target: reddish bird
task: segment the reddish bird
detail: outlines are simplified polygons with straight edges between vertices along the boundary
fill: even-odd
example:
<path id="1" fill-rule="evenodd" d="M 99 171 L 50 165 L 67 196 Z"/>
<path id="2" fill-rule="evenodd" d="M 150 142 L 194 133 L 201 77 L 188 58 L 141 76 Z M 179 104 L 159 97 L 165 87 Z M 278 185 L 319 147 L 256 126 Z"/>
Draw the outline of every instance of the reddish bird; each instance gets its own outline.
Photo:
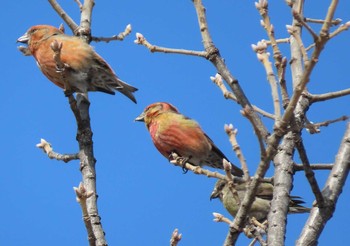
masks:
<path id="1" fill-rule="evenodd" d="M 153 143 L 160 153 L 167 158 L 171 158 L 170 155 L 174 152 L 184 158 L 188 159 L 188 162 L 197 166 L 209 166 L 214 168 L 223 169 L 223 159 L 229 160 L 226 157 L 203 131 L 197 122 L 179 113 L 177 109 L 171 104 L 163 102 L 157 102 L 146 107 L 142 114 L 135 119 L 137 121 L 141 121 L 145 122 L 147 128 L 150 133 Z M 243 176 L 242 170 L 232 164 L 232 174 L 238 176 Z"/>
<path id="2" fill-rule="evenodd" d="M 114 95 L 116 90 L 122 93 L 136 103 L 136 100 L 133 94 L 138 89 L 120 80 L 105 60 L 94 51 L 93 48 L 81 39 L 77 37 L 66 35 L 59 29 L 55 27 L 47 25 L 38 25 L 32 27 L 22 36 L 16 41 L 28 44 L 28 48 L 20 48 L 27 55 L 33 55 L 36 60 L 39 67 L 43 74 L 50 80 L 59 87 L 64 88 L 64 82 L 61 75 L 57 70 L 56 62 L 53 57 L 54 53 L 50 46 L 55 40 L 62 45 L 60 57 L 65 66 L 65 76 L 73 92 L 78 92 L 85 93 L 88 91 L 99 91 Z"/>

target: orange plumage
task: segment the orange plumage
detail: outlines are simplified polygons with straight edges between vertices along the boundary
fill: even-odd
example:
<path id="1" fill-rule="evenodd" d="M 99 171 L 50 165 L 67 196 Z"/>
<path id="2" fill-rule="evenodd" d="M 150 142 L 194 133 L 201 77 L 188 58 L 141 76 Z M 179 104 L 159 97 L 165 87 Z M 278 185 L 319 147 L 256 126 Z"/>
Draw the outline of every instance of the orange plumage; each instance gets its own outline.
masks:
<path id="1" fill-rule="evenodd" d="M 189 163 L 198 166 L 209 166 L 214 168 L 223 169 L 223 159 L 228 160 L 226 156 L 222 153 L 209 137 L 204 133 L 197 122 L 179 113 L 177 109 L 171 104 L 163 102 L 159 102 L 150 105 L 144 110 L 142 114 L 135 119 L 137 121 L 141 121 L 145 122 L 147 128 L 150 133 L 153 143 L 160 153 L 167 158 L 174 152 L 182 157 L 187 158 Z M 232 174 L 238 176 L 243 176 L 242 170 L 232 164 Z"/>
<path id="2" fill-rule="evenodd" d="M 22 36 L 17 40 L 18 42 L 27 43 L 30 54 L 34 56 L 41 71 L 46 77 L 59 87 L 64 88 L 64 82 L 60 73 L 57 72 L 56 63 L 53 58 L 54 53 L 50 46 L 55 40 L 62 45 L 60 57 L 65 66 L 65 76 L 72 90 L 75 92 L 99 91 L 114 95 L 116 90 L 122 93 L 136 103 L 136 100 L 133 94 L 138 89 L 119 79 L 106 61 L 93 50 L 93 48 L 81 39 L 77 37 L 66 35 L 60 29 L 47 25 L 38 25 L 32 27 Z"/>

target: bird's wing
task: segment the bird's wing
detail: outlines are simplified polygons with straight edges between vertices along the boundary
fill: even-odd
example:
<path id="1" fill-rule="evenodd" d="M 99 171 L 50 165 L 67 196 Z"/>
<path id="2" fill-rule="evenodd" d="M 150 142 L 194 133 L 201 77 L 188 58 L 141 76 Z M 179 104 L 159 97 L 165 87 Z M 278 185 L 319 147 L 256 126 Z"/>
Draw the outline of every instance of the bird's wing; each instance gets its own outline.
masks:
<path id="1" fill-rule="evenodd" d="M 229 160 L 223 153 L 215 144 L 208 135 L 204 133 L 206 137 L 210 143 L 211 144 L 213 153 L 215 153 L 219 159 L 220 157 L 221 161 L 222 159 L 226 159 L 228 162 Z M 230 162 L 232 167 L 231 172 L 233 175 L 241 177 L 243 176 L 243 171 L 241 169 L 234 165 Z"/>

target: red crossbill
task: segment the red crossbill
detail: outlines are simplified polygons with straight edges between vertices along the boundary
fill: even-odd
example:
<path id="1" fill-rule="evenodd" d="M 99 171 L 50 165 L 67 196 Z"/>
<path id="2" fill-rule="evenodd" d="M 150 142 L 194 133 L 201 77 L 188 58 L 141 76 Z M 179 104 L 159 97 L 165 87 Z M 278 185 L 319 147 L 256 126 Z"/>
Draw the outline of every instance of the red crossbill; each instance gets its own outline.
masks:
<path id="1" fill-rule="evenodd" d="M 147 128 L 150 133 L 153 143 L 160 153 L 167 158 L 171 158 L 171 154 L 175 153 L 184 158 L 190 163 L 196 166 L 209 166 L 214 168 L 223 169 L 223 159 L 229 160 L 227 158 L 203 131 L 197 122 L 179 113 L 177 109 L 171 104 L 163 102 L 159 102 L 150 105 L 144 110 L 142 114 L 135 119 L 137 121 L 141 121 L 145 122 Z M 239 176 L 243 176 L 242 170 L 233 165 L 231 171 L 233 175 Z"/>
<path id="2" fill-rule="evenodd" d="M 22 36 L 16 41 L 28 44 L 25 54 L 34 56 L 40 69 L 45 76 L 55 84 L 62 88 L 66 87 L 61 75 L 57 70 L 57 65 L 53 57 L 54 53 L 50 46 L 55 40 L 62 45 L 60 56 L 61 61 L 65 64 L 65 76 L 73 92 L 78 92 L 85 93 L 88 91 L 99 91 L 114 95 L 116 90 L 122 93 L 136 103 L 136 100 L 133 94 L 138 89 L 120 80 L 105 60 L 94 51 L 93 48 L 81 39 L 77 37 L 66 35 L 59 29 L 55 27 L 47 25 L 38 25 L 32 27 Z"/>
<path id="3" fill-rule="evenodd" d="M 247 186 L 246 182 L 234 184 L 234 189 L 237 193 L 236 195 L 230 190 L 229 183 L 225 180 L 218 180 L 210 197 L 212 199 L 219 198 L 228 212 L 234 217 L 235 217 L 237 213 L 240 206 L 240 203 L 243 199 L 246 192 Z M 271 183 L 263 181 L 259 184 L 255 199 L 248 214 L 249 218 L 255 217 L 258 221 L 262 222 L 266 220 L 270 209 L 270 203 L 273 197 L 273 189 L 274 187 Z M 295 196 L 291 196 L 289 202 L 289 213 L 305 213 L 310 212 L 310 209 L 305 207 L 299 204 L 305 203 L 299 197 Z"/>

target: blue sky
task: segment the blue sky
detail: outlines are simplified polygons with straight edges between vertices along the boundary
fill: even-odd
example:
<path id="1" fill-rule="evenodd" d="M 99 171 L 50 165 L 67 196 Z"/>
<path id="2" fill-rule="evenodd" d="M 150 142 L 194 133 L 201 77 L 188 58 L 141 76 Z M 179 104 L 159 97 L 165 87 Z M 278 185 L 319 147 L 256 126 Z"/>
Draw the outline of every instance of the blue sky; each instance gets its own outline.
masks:
<path id="1" fill-rule="evenodd" d="M 233 123 L 239 130 L 238 140 L 248 162 L 251 173 L 255 171 L 259 158 L 258 145 L 251 126 L 240 114 L 240 107 L 231 101 L 227 101 L 209 78 L 217 72 L 208 61 L 201 58 L 157 53 L 152 54 L 144 47 L 134 44 L 135 33 L 140 31 L 151 43 L 167 47 L 202 50 L 201 38 L 192 1 L 117 1 L 97 1 L 93 13 L 92 33 L 96 36 L 111 36 L 123 30 L 128 23 L 132 24 L 133 33 L 122 42 L 92 43 L 98 53 L 108 61 L 120 78 L 139 88 L 136 106 L 120 93 L 113 97 L 102 93 L 89 93 L 95 156 L 97 160 L 97 180 L 99 199 L 98 206 L 109 245 L 167 245 L 174 228 L 178 228 L 183 235 L 182 245 L 221 245 L 227 232 L 227 225 L 213 222 L 212 212 L 219 212 L 229 216 L 218 201 L 208 201 L 215 180 L 190 174 L 183 175 L 181 169 L 171 165 L 154 147 L 144 125 L 133 121 L 147 105 L 157 101 L 166 101 L 172 103 L 184 114 L 197 120 L 205 131 L 234 163 L 238 163 L 222 127 L 226 123 Z M 50 142 L 55 150 L 62 153 L 75 153 L 77 149 L 75 120 L 62 91 L 43 76 L 37 67 L 32 57 L 24 57 L 17 50 L 15 41 L 32 25 L 49 24 L 57 26 L 63 22 L 46 1 L 33 0 L 29 1 L 4 1 L 0 19 L 3 24 L 0 42 L 2 47 L 2 87 L 0 91 L 1 103 L 2 168 L 0 180 L 3 201 L 0 206 L 3 212 L 0 239 L 0 245 L 87 245 L 86 233 L 72 187 L 78 185 L 81 179 L 78 162 L 63 163 L 50 159 L 34 146 L 43 138 Z M 238 79 L 252 103 L 272 112 L 271 95 L 264 70 L 251 49 L 251 44 L 267 37 L 259 23 L 260 17 L 251 1 L 204 1 L 207 11 L 209 27 L 214 41 L 232 72 Z M 329 42 L 312 76 L 308 88 L 314 94 L 349 88 L 348 65 L 350 32 L 345 32 Z M 310 135 L 303 130 L 305 144 L 311 163 L 332 163 L 345 129 L 345 121 L 322 129 L 322 134 Z M 336 213 L 326 227 L 319 241 L 319 245 L 340 245 L 346 240 L 347 224 L 350 217 L 348 206 L 350 188 L 348 182 L 337 205 Z M 314 105 L 307 114 L 314 123 L 349 114 L 349 97 Z M 285 24 L 291 24 L 290 9 L 281 1 L 270 1 L 277 5 L 269 7 L 277 38 L 287 37 Z M 288 230 L 286 245 L 292 245 L 299 234 L 307 215 L 288 216 Z M 309 207 L 314 198 L 303 174 L 297 173 L 292 194 L 302 196 Z M 322 18 L 327 10 L 325 1 L 314 1 L 306 6 L 306 17 Z M 345 22 L 350 20 L 350 2 L 340 2 L 336 15 Z M 79 22 L 79 10 L 74 1 L 61 1 L 63 6 L 74 19 Z M 329 171 L 319 171 L 316 175 L 322 188 Z M 282 52 L 290 60 L 288 45 L 281 45 Z M 239 245 L 247 245 L 249 241 L 241 237 Z M 273 121 L 264 120 L 271 131 Z M 311 42 L 306 32 L 307 45 Z M 319 26 L 312 25 L 317 31 Z"/>

